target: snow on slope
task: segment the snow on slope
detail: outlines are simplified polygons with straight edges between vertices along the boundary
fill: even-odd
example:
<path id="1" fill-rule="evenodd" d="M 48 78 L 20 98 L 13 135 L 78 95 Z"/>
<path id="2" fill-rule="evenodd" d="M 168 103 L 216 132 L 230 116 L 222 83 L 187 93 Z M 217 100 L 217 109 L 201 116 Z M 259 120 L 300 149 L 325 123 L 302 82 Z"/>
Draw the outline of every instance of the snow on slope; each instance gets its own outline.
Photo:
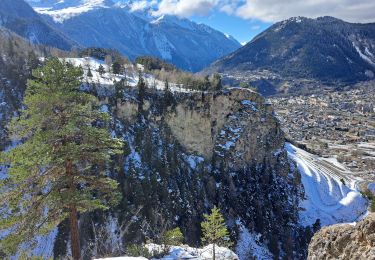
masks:
<path id="1" fill-rule="evenodd" d="M 53 5 L 48 7 L 34 7 L 35 11 L 39 13 L 51 16 L 55 22 L 59 23 L 63 23 L 64 21 L 69 19 L 73 17 L 92 10 L 100 8 L 108 8 L 109 6 L 107 5 L 105 0 L 81 0 L 79 1 L 69 1 L 66 5 L 64 1 L 59 1 Z M 34 2 L 34 5 L 38 3 Z"/>
<path id="2" fill-rule="evenodd" d="M 183 246 L 172 246 L 169 252 L 169 254 L 161 258 L 153 258 L 153 260 L 177 260 L 186 259 L 203 260 L 207 260 L 212 259 L 212 245 L 209 245 L 203 248 L 193 248 L 185 245 Z M 215 254 L 217 260 L 239 260 L 238 256 L 232 251 L 228 248 L 216 246 L 215 249 L 216 253 Z M 147 259 L 142 257 L 129 257 L 126 256 L 122 257 L 106 258 L 96 259 L 99 260 L 142 260 Z M 145 247 L 151 252 L 163 252 L 163 247 L 159 245 L 155 244 L 147 244 Z"/>
<path id="3" fill-rule="evenodd" d="M 126 79 L 128 85 L 135 88 L 139 80 L 138 75 L 138 69 L 143 70 L 142 66 L 138 64 L 137 68 L 131 64 L 126 67 L 126 75 L 115 75 L 112 73 L 108 73 L 109 69 L 107 65 L 102 61 L 89 57 L 83 58 L 68 58 L 62 59 L 76 66 L 81 66 L 84 71 L 84 82 L 93 83 L 97 84 L 98 83 L 103 87 L 107 87 L 113 85 L 115 81 L 118 82 L 122 79 Z M 158 90 L 164 90 L 165 82 L 157 79 L 151 74 L 144 74 L 143 76 L 149 88 L 154 88 Z M 169 83 L 170 90 L 173 92 L 178 92 L 189 93 L 195 91 L 191 90 L 185 89 L 182 85 L 178 84 Z M 102 65 L 106 72 L 101 76 L 98 71 L 100 65 Z M 93 76 L 91 77 L 87 77 L 88 68 L 90 68 Z"/>
<path id="4" fill-rule="evenodd" d="M 354 42 L 352 42 L 353 45 L 356 50 L 362 59 L 371 65 L 375 67 L 375 59 L 374 54 L 373 54 L 369 51 L 368 47 L 365 47 L 365 53 L 362 52 L 360 47 Z"/>
<path id="5" fill-rule="evenodd" d="M 336 160 L 333 164 L 331 160 L 327 160 L 311 154 L 288 143 L 284 145 L 288 152 L 288 156 L 296 163 L 301 175 L 303 184 L 305 191 L 305 198 L 301 203 L 300 207 L 304 209 L 300 213 L 300 223 L 305 226 L 314 224 L 319 218 L 322 226 L 338 223 L 353 222 L 367 212 L 368 201 L 362 197 L 357 187 L 358 180 L 350 176 L 343 165 L 340 165 Z"/>
<path id="6" fill-rule="evenodd" d="M 236 247 L 236 252 L 240 259 L 244 260 L 248 258 L 250 253 L 254 259 L 270 260 L 273 259 L 273 256 L 271 252 L 270 252 L 265 244 L 261 242 L 261 235 L 254 232 L 249 232 L 249 231 L 245 226 L 240 223 L 242 222 L 238 222 L 239 226 L 240 233 Z"/>

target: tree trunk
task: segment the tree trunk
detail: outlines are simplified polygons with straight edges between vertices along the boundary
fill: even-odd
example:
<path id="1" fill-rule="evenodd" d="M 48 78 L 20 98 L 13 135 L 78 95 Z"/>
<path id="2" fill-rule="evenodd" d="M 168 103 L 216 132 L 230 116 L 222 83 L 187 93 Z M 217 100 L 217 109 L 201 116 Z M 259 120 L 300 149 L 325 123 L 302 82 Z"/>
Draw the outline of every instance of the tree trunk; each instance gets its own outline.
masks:
<path id="1" fill-rule="evenodd" d="M 70 217 L 70 224 L 71 242 L 71 246 L 72 256 L 74 260 L 78 260 L 81 258 L 80 253 L 80 245 L 78 228 L 77 211 L 76 207 L 74 205 L 72 208 L 71 206 Z"/>
<path id="2" fill-rule="evenodd" d="M 74 202 L 70 205 L 70 211 L 69 216 L 70 224 L 71 244 L 71 248 L 72 256 L 74 260 L 78 260 L 81 258 L 80 249 L 80 242 L 78 224 L 78 217 L 77 208 Z M 72 163 L 69 159 L 66 162 L 66 173 L 69 178 L 69 189 L 72 195 L 76 192 L 76 187 L 74 182 L 73 169 Z"/>
<path id="3" fill-rule="evenodd" d="M 215 248 L 215 243 L 213 243 L 213 258 L 211 259 L 215 260 L 216 259 Z"/>

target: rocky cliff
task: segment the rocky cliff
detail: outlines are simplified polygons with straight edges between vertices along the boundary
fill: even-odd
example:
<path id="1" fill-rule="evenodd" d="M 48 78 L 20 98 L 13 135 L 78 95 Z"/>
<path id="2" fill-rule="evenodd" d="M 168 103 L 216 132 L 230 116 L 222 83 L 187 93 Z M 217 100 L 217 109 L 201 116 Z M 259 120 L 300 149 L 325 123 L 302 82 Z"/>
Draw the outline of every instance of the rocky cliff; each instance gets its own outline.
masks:
<path id="1" fill-rule="evenodd" d="M 302 191 L 299 174 L 288 159 L 284 146 L 283 134 L 271 108 L 259 94 L 245 89 L 227 89 L 213 93 L 203 92 L 175 93 L 146 89 L 145 93 L 139 93 L 135 87 L 126 88 L 116 95 L 114 86 L 93 85 L 88 88 L 99 96 L 101 109 L 110 113 L 114 117 L 110 126 L 112 134 L 125 140 L 124 155 L 115 157 L 107 172 L 119 182 L 123 198 L 119 206 L 106 212 L 96 212 L 80 215 L 81 242 L 84 258 L 90 260 L 92 256 L 125 255 L 126 246 L 150 241 L 160 243 L 160 236 L 165 230 L 179 226 L 184 234 L 185 242 L 195 247 L 200 245 L 200 223 L 204 214 L 216 205 L 220 208 L 229 227 L 236 251 L 242 260 L 257 257 L 262 259 L 285 258 L 305 259 L 307 243 L 304 231 L 298 224 L 298 206 Z M 4 126 L 21 103 L 25 80 L 18 81 L 20 87 L 9 77 L 12 73 L 0 70 L 2 77 L 0 92 L 1 111 L 4 124 L 0 124 L 0 137 L 4 138 L 2 149 L 9 144 Z M 34 254 L 63 260 L 68 253 L 69 236 L 67 223 L 63 222 L 41 247 Z"/>
<path id="2" fill-rule="evenodd" d="M 367 260 L 375 259 L 375 214 L 373 213 L 355 225 L 347 224 L 341 224 L 325 227 L 315 234 L 309 246 L 309 250 L 308 259 L 312 260 L 323 259 L 369 259 Z"/>
<path id="3" fill-rule="evenodd" d="M 135 89 L 127 89 L 122 97 L 102 97 L 102 108 L 109 111 L 113 117 L 113 133 L 127 141 L 125 156 L 117 159 L 112 168 L 112 175 L 119 180 L 124 197 L 120 205 L 104 216 L 100 214 L 82 215 L 81 220 L 82 243 L 87 253 L 89 246 L 95 243 L 95 230 L 100 226 L 111 242 L 104 250 L 109 256 L 124 253 L 116 250 L 130 244 L 151 241 L 157 242 L 164 230 L 178 226 L 182 229 L 186 242 L 191 245 L 200 245 L 200 224 L 203 214 L 216 204 L 224 214 L 241 260 L 253 257 L 266 257 L 265 259 L 284 257 L 300 259 L 304 257 L 304 248 L 307 244 L 301 237 L 301 233 L 298 227 L 298 205 L 301 189 L 298 172 L 294 170 L 283 147 L 284 138 L 271 108 L 260 95 L 245 89 L 231 89 L 213 93 L 166 93 L 149 89 L 142 99 Z M 55 248 L 55 258 L 64 255 L 63 245 L 64 237 L 68 238 L 65 225 L 60 225 Z M 262 248 L 264 255 L 260 256 L 258 248 Z"/>

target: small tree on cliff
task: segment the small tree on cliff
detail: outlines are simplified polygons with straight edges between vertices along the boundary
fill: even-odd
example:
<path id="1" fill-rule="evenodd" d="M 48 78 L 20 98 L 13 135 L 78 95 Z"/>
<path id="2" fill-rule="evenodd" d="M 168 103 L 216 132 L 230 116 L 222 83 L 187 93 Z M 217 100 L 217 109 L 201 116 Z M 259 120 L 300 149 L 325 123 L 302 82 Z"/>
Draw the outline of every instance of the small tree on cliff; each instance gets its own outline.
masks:
<path id="1" fill-rule="evenodd" d="M 213 256 L 213 260 L 215 260 L 215 248 L 216 244 L 220 246 L 230 246 L 231 243 L 228 230 L 226 226 L 224 218 L 219 209 L 215 206 L 212 210 L 210 215 L 204 214 L 205 221 L 201 223 L 202 232 L 203 234 L 202 241 L 207 244 L 213 244 L 213 250 L 212 254 Z"/>
<path id="2" fill-rule="evenodd" d="M 98 125 L 105 126 L 109 119 L 109 115 L 96 109 L 96 98 L 90 94 L 79 91 L 83 73 L 82 69 L 61 62 L 55 58 L 47 61 L 45 66 L 32 72 L 35 80 L 29 80 L 24 101 L 25 107 L 21 112 L 20 117 L 13 120 L 10 127 L 10 132 L 22 143 L 1 155 L 1 163 L 10 167 L 5 179 L 0 181 L 0 230 L 6 231 L 0 242 L 0 250 L 12 255 L 22 243 L 24 248 L 30 248 L 35 245 L 35 238 L 39 235 L 47 234 L 63 220 L 69 218 L 70 224 L 71 248 L 73 259 L 80 259 L 80 250 L 78 224 L 78 213 L 91 211 L 97 209 L 107 209 L 107 206 L 118 201 L 117 182 L 107 177 L 105 170 L 111 156 L 116 153 L 120 153 L 122 146 L 122 141 L 111 137 L 107 129 Z"/>

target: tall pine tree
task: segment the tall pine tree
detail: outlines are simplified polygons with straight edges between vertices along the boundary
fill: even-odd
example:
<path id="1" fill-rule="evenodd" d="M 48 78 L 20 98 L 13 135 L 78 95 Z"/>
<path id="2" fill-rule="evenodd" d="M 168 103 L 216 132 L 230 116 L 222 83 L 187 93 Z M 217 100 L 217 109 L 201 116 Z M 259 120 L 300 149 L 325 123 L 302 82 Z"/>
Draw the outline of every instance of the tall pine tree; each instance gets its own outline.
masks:
<path id="1" fill-rule="evenodd" d="M 210 215 L 204 214 L 205 221 L 201 223 L 202 233 L 203 233 L 202 240 L 205 243 L 209 243 L 213 244 L 213 260 L 215 260 L 216 255 L 215 254 L 215 248 L 216 244 L 220 246 L 230 246 L 231 244 L 228 231 L 225 222 L 224 218 L 219 209 L 215 206 L 212 210 Z"/>
<path id="2" fill-rule="evenodd" d="M 122 141 L 111 137 L 106 127 L 109 120 L 109 115 L 98 110 L 96 105 L 97 99 L 93 96 L 79 90 L 83 73 L 82 69 L 61 62 L 54 58 L 47 61 L 44 67 L 33 71 L 34 80 L 29 80 L 24 100 L 25 108 L 21 111 L 20 116 L 12 121 L 9 132 L 21 142 L 14 148 L 1 154 L 1 163 L 10 166 L 6 178 L 0 181 L 0 230 L 7 231 L 5 236 L 0 240 L 0 251 L 12 254 L 24 244 L 23 248 L 30 248 L 34 245 L 38 235 L 47 234 L 65 219 L 69 218 L 71 241 L 71 248 L 73 259 L 80 259 L 80 251 L 78 221 L 78 213 L 87 212 L 97 209 L 107 209 L 109 205 L 118 201 L 120 196 L 117 190 L 117 182 L 107 177 L 106 167 L 112 155 L 121 152 Z"/>

